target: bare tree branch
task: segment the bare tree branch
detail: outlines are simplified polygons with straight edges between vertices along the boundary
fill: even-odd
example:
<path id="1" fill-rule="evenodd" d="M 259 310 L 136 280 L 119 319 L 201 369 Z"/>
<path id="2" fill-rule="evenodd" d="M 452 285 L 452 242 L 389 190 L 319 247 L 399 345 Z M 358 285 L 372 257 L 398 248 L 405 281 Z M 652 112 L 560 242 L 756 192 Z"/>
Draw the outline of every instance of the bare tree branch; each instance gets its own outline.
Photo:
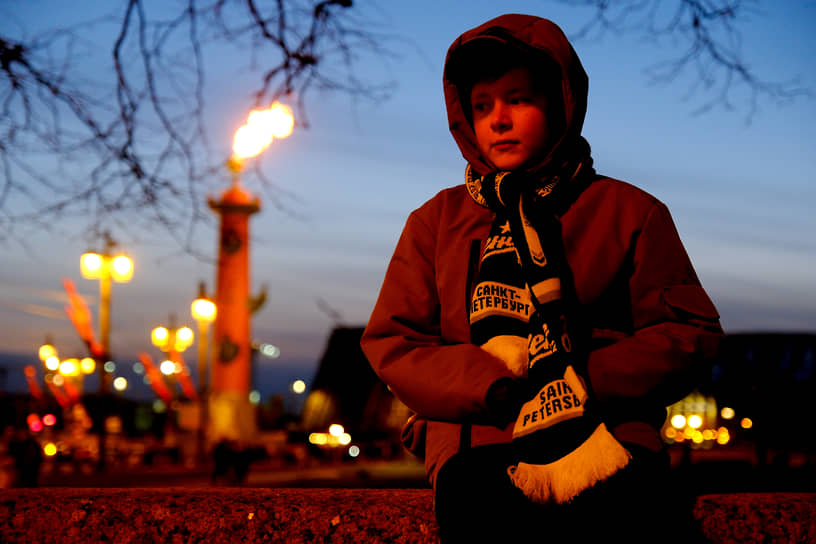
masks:
<path id="1" fill-rule="evenodd" d="M 53 29 L 28 37 L 21 21 L 21 32 L 0 34 L 0 240 L 19 239 L 25 228 L 40 228 L 67 215 L 85 217 L 88 238 L 118 226 L 117 239 L 138 237 L 137 228 L 161 227 L 190 252 L 196 226 L 212 221 L 202 196 L 224 173 L 222 151 L 211 149 L 205 124 L 208 108 L 205 89 L 215 67 L 211 58 L 231 49 L 247 52 L 247 67 L 256 79 L 255 87 L 246 90 L 247 107 L 266 107 L 279 97 L 292 100 L 300 127 L 308 127 L 307 102 L 315 91 L 343 94 L 355 100 L 381 100 L 387 98 L 394 85 L 361 79 L 361 65 L 372 58 L 385 62 L 393 55 L 386 45 L 399 38 L 376 32 L 377 27 L 349 0 L 179 0 L 170 2 L 119 0 L 113 12 L 71 27 Z M 589 9 L 593 14 L 574 38 L 584 39 L 609 33 L 634 34 L 666 48 L 670 57 L 651 65 L 646 72 L 654 83 L 688 82 L 688 97 L 699 100 L 698 113 L 717 107 L 732 109 L 745 101 L 749 120 L 763 99 L 782 103 L 813 94 L 795 83 L 766 81 L 750 68 L 742 54 L 740 24 L 757 13 L 757 0 L 558 0 L 566 4 Z M 260 182 L 274 206 L 284 211 L 294 197 L 267 179 L 259 168 L 246 172 Z M 0 18 L 14 18 L 14 6 L 0 5 Z M 83 58 L 91 56 L 96 64 L 89 67 Z"/>
<path id="2" fill-rule="evenodd" d="M 673 2 L 662 2 L 658 0 L 560 0 L 562 3 L 594 9 L 594 13 L 583 27 L 571 37 L 575 40 L 597 38 L 607 33 L 636 35 L 659 47 L 667 44 L 671 56 L 647 67 L 646 72 L 652 82 L 662 84 L 674 83 L 690 75 L 685 99 L 697 98 L 701 100 L 694 113 L 703 113 L 717 107 L 735 111 L 737 101 L 745 104 L 747 122 L 753 118 L 762 99 L 779 104 L 788 103 L 800 97 L 814 97 L 813 91 L 800 85 L 796 80 L 777 82 L 765 80 L 752 70 L 742 52 L 742 33 L 739 25 L 754 17 L 761 16 L 756 0 L 677 0 Z"/>
<path id="3" fill-rule="evenodd" d="M 392 54 L 382 46 L 389 38 L 374 33 L 368 21 L 357 14 L 350 0 L 182 0 L 172 3 L 155 3 L 148 0 L 122 0 L 114 12 L 79 27 L 55 29 L 31 38 L 0 35 L 0 240 L 15 236 L 16 229 L 71 215 L 87 218 L 87 235 L 94 238 L 117 222 L 126 229 L 116 237 L 136 236 L 132 225 L 160 225 L 190 251 L 196 225 L 211 220 L 202 196 L 208 183 L 223 175 L 224 153 L 212 152 L 205 128 L 206 111 L 205 90 L 208 55 L 232 47 L 250 52 L 259 83 L 255 90 L 247 89 L 248 107 L 265 107 L 286 96 L 300 113 L 299 126 L 306 126 L 306 102 L 313 91 L 328 91 L 377 101 L 388 97 L 390 85 L 358 80 L 359 64 L 373 56 L 384 61 Z M 257 175 L 280 209 L 289 196 L 256 171 Z M 94 52 L 99 62 L 110 62 L 110 70 L 102 66 L 88 77 L 80 58 Z M 110 36 L 108 61 L 97 54 L 106 44 L 89 42 L 85 36 Z"/>

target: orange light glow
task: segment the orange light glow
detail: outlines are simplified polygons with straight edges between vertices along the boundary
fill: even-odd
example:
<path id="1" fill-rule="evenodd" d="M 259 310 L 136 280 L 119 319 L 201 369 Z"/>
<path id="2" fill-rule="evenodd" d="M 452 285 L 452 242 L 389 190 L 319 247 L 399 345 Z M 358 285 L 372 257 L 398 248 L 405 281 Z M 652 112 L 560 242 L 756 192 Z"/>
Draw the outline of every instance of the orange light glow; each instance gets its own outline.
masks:
<path id="1" fill-rule="evenodd" d="M 332 436 L 339 437 L 345 432 L 343 426 L 339 424 L 331 424 L 329 428 L 329 432 Z"/>
<path id="2" fill-rule="evenodd" d="M 677 429 L 682 429 L 686 424 L 686 417 L 680 414 L 676 414 L 671 419 L 671 425 Z"/>
<path id="3" fill-rule="evenodd" d="M 53 345 L 45 344 L 40 347 L 38 352 L 40 360 L 44 362 L 49 358 L 57 354 L 56 350 Z"/>
<path id="4" fill-rule="evenodd" d="M 753 424 L 752 420 L 749 418 L 743 418 L 740 423 L 741 427 L 745 429 L 749 429 L 752 428 Z"/>
<path id="5" fill-rule="evenodd" d="M 37 414 L 33 413 L 27 416 L 27 423 L 30 429 L 35 432 L 40 432 L 43 428 L 42 422 Z"/>
<path id="6" fill-rule="evenodd" d="M 92 374 L 95 369 L 95 363 L 96 365 L 94 358 L 86 357 L 80 360 L 80 369 L 83 374 Z"/>
<path id="7" fill-rule="evenodd" d="M 692 428 L 693 429 L 698 429 L 702 424 L 702 419 L 699 415 L 695 414 L 694 414 L 690 416 L 689 415 L 687 422 L 688 426 Z"/>
<path id="8" fill-rule="evenodd" d="M 294 119 L 291 108 L 276 101 L 268 110 L 253 110 L 248 117 L 247 123 L 236 131 L 233 144 L 233 158 L 239 160 L 254 156 L 260 153 L 271 144 L 274 138 L 284 138 L 290 135 L 294 126 Z"/>
<path id="9" fill-rule="evenodd" d="M 55 356 L 51 356 L 46 359 L 45 364 L 45 365 L 48 370 L 55 371 L 59 368 L 60 363 L 59 359 Z"/>

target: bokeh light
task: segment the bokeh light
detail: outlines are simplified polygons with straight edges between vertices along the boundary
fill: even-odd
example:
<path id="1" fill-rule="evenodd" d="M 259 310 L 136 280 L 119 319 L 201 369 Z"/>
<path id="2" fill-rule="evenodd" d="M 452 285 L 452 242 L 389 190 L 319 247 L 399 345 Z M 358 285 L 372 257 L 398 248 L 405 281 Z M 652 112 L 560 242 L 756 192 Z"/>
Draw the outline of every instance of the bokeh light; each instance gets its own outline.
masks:
<path id="1" fill-rule="evenodd" d="M 674 428 L 678 429 L 682 429 L 686 424 L 686 417 L 680 414 L 675 414 L 671 419 L 671 424 Z"/>
<path id="2" fill-rule="evenodd" d="M 339 424 L 331 424 L 329 428 L 329 432 L 332 436 L 339 437 L 345 432 L 343 426 Z"/>
<path id="3" fill-rule="evenodd" d="M 163 375 L 169 376 L 175 373 L 175 363 L 169 360 L 165 360 L 160 363 L 160 370 Z"/>

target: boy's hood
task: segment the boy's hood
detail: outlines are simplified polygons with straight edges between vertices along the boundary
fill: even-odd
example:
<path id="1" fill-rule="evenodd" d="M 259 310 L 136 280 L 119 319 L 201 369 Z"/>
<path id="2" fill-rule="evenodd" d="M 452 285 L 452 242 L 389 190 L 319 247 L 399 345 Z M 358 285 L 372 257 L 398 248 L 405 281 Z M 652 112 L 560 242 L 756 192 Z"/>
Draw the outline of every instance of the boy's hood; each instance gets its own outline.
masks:
<path id="1" fill-rule="evenodd" d="M 494 171 L 495 167 L 482 157 L 478 149 L 474 132 L 463 110 L 457 86 L 451 77 L 451 58 L 456 56 L 465 45 L 478 40 L 492 40 L 511 45 L 520 43 L 548 56 L 560 67 L 564 114 L 566 122 L 566 130 L 550 154 L 527 170 L 533 172 L 540 171 L 550 163 L 553 155 L 558 154 L 580 136 L 587 106 L 588 78 L 575 52 L 561 29 L 551 21 L 536 16 L 506 13 L 462 34 L 448 49 L 443 77 L 444 90 L 450 130 L 464 157 L 479 176 Z"/>

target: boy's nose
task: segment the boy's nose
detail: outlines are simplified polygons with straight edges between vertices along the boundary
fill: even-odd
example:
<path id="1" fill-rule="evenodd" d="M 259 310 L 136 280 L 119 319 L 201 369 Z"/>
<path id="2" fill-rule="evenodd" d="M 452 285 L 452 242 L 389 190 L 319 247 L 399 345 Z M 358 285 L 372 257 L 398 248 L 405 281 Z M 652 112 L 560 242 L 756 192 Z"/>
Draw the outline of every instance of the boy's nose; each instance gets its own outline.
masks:
<path id="1" fill-rule="evenodd" d="M 512 122 L 509 109 L 502 101 L 497 101 L 492 112 L 493 113 L 491 125 L 494 131 L 499 131 L 506 130 L 512 126 Z"/>

